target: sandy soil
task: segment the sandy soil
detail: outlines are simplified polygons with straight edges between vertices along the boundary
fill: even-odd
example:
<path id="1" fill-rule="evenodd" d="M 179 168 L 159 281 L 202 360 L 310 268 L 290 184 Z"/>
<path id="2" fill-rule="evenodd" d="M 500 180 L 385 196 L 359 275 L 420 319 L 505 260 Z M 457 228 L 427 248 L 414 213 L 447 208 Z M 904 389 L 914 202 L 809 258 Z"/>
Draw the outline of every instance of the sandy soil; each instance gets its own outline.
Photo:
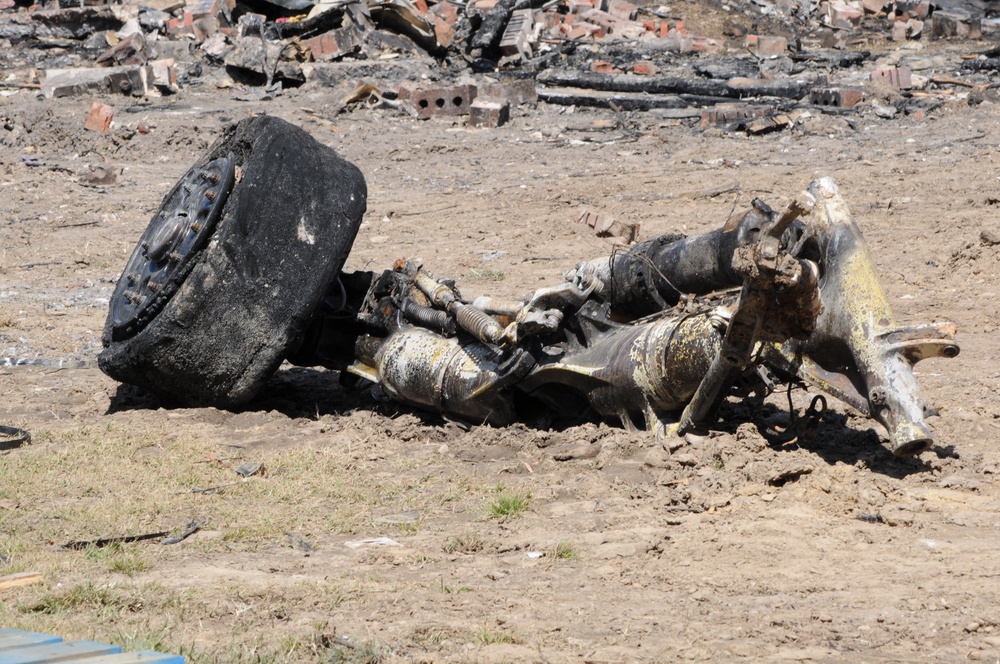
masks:
<path id="1" fill-rule="evenodd" d="M 518 295 L 552 283 L 581 259 L 605 255 L 612 245 L 574 222 L 582 205 L 642 225 L 642 236 L 708 231 L 756 196 L 777 207 L 821 175 L 835 177 L 875 253 L 877 266 L 900 323 L 956 321 L 962 352 L 955 360 L 930 360 L 917 367 L 937 444 L 917 460 L 894 459 L 879 439 L 884 433 L 840 403 L 811 445 L 771 447 L 745 417 L 669 457 L 652 437 L 594 423 L 559 431 L 461 426 L 364 395 L 345 395 L 329 372 L 286 369 L 245 410 L 172 409 L 120 387 L 93 367 L 63 369 L 47 366 L 0 369 L 0 422 L 31 429 L 37 442 L 0 458 L 0 574 L 42 566 L 46 583 L 5 593 L 4 624 L 60 630 L 67 636 L 126 640 L 122 633 L 157 631 L 162 649 L 183 649 L 197 661 L 304 661 L 378 653 L 408 661 L 668 661 L 673 660 L 946 661 L 1000 658 L 1000 483 L 997 340 L 1000 249 L 980 237 L 995 228 L 1000 189 L 1000 106 L 955 101 L 921 119 L 882 120 L 863 110 L 850 119 L 818 115 L 795 130 L 751 138 L 644 115 L 545 107 L 520 108 L 504 128 L 478 131 L 447 120 L 418 121 L 386 111 L 360 110 L 324 119 L 329 90 L 302 88 L 270 102 L 233 102 L 230 92 L 200 88 L 118 113 L 123 123 L 106 138 L 81 129 L 90 98 L 43 101 L 24 93 L 0 100 L 0 115 L 9 118 L 0 151 L 0 356 L 93 361 L 114 280 L 162 196 L 229 121 L 264 112 L 296 122 L 360 167 L 369 181 L 370 206 L 348 267 L 380 270 L 399 257 L 420 257 L 435 274 L 457 278 L 464 294 Z M 79 552 L 53 552 L 65 540 L 176 527 L 188 514 L 164 514 L 156 502 L 157 475 L 167 463 L 193 472 L 199 455 L 221 456 L 230 445 L 272 468 L 296 448 L 328 455 L 303 475 L 320 492 L 361 476 L 393 492 L 369 496 L 366 511 L 340 521 L 324 518 L 338 507 L 268 493 L 266 475 L 244 498 L 200 496 L 189 509 L 210 520 L 202 530 L 172 549 L 138 544 L 148 565 L 127 575 L 86 563 Z M 144 518 L 87 534 L 60 520 L 63 507 L 89 500 L 69 467 L 43 490 L 10 484 L 22 468 L 56 461 L 69 445 L 96 445 L 104 431 L 146 441 L 124 455 L 153 465 Z M 136 604 L 107 613 L 84 604 L 52 612 L 25 609 L 85 582 L 92 588 L 155 588 L 178 604 Z M 105 504 L 130 482 L 119 459 L 96 453 L 82 459 Z M 519 518 L 491 519 L 487 507 L 499 484 L 532 497 Z M 105 158 L 121 170 L 114 186 L 86 187 L 77 178 Z M 737 191 L 700 199 L 695 193 L 736 181 Z M 248 524 L 257 508 L 277 522 L 254 531 Z M 344 544 L 383 535 L 399 546 Z M 190 457 L 168 454 L 183 441 Z M 22 154 L 48 164 L 29 168 Z M 149 134 L 128 130 L 142 121 Z"/>

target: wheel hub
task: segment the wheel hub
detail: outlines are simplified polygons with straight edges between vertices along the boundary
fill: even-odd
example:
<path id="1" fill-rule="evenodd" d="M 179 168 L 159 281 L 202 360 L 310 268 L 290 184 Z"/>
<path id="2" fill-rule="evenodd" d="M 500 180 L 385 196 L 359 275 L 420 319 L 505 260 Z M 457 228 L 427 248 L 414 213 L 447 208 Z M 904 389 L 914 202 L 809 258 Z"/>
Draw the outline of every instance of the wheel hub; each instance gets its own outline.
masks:
<path id="1" fill-rule="evenodd" d="M 111 302 L 111 314 L 114 328 L 119 331 L 126 330 L 142 318 L 174 280 L 189 264 L 189 258 L 206 244 L 235 182 L 235 158 L 231 152 L 225 157 L 215 159 L 201 168 L 191 169 L 160 208 L 127 264 L 119 280 Z"/>

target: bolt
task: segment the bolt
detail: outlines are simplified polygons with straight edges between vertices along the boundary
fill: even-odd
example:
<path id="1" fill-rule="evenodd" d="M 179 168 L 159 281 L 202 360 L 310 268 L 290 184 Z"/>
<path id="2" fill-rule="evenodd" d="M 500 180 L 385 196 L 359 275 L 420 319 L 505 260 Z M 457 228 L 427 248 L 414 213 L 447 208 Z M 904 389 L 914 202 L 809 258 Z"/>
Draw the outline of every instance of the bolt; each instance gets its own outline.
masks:
<path id="1" fill-rule="evenodd" d="M 205 180 L 209 182 L 214 185 L 218 185 L 221 180 L 220 174 L 213 172 L 205 172 L 203 175 Z"/>
<path id="2" fill-rule="evenodd" d="M 877 406 L 881 406 L 885 403 L 886 397 L 885 392 L 879 388 L 875 388 L 870 391 L 869 398 L 872 404 Z"/>
<path id="3" fill-rule="evenodd" d="M 202 224 L 196 222 L 191 224 L 190 228 L 192 232 L 196 234 L 200 232 L 202 228 Z"/>
<path id="4" fill-rule="evenodd" d="M 130 286 L 136 284 L 138 280 L 138 275 L 135 273 L 131 273 L 126 276 L 127 281 Z"/>
<path id="5" fill-rule="evenodd" d="M 153 281 L 149 281 L 147 284 L 148 289 L 155 294 L 161 290 L 162 284 L 158 282 Z"/>
<path id="6" fill-rule="evenodd" d="M 210 202 L 214 202 L 214 201 L 216 197 L 216 192 L 213 190 L 208 190 L 205 192 L 205 196 Z"/>
<path id="7" fill-rule="evenodd" d="M 183 256 L 179 252 L 175 251 L 168 254 L 168 258 L 170 262 L 178 263 L 182 260 Z"/>
<path id="8" fill-rule="evenodd" d="M 126 291 L 124 295 L 125 299 L 129 302 L 134 306 L 138 306 L 142 302 L 143 298 L 140 294 L 134 291 Z"/>

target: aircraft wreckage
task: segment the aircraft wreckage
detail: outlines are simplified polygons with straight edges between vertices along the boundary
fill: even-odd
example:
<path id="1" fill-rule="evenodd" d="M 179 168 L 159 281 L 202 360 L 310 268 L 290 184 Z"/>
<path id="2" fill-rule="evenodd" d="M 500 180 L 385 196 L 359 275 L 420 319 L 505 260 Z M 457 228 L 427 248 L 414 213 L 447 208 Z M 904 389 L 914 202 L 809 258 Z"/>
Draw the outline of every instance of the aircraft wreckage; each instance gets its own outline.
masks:
<path id="1" fill-rule="evenodd" d="M 832 179 L 819 179 L 781 211 L 759 200 L 712 232 L 690 238 L 658 237 L 611 256 L 580 263 L 562 282 L 511 301 L 482 297 L 467 302 L 452 281 L 436 279 L 417 262 L 402 260 L 382 272 L 342 270 L 366 208 L 366 184 L 359 170 L 298 128 L 272 117 L 257 117 L 235 124 L 170 191 L 129 259 L 112 297 L 98 364 L 109 376 L 184 403 L 233 406 L 251 399 L 283 362 L 338 370 L 343 382 L 377 384 L 392 400 L 462 419 L 499 426 L 546 412 L 558 416 L 584 413 L 666 437 L 709 428 L 726 398 L 766 394 L 780 384 L 803 383 L 831 395 L 883 425 L 895 455 L 917 455 L 933 444 L 912 366 L 921 359 L 958 355 L 953 323 L 897 327 L 864 238 Z"/>

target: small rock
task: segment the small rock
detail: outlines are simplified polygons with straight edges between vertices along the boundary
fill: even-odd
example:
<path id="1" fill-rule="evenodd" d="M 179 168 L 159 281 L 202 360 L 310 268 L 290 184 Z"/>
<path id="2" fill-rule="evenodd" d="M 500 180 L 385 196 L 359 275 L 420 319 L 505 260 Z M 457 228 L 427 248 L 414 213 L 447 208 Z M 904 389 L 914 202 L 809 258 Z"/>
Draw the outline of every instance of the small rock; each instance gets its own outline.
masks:
<path id="1" fill-rule="evenodd" d="M 600 442 L 591 444 L 580 445 L 569 448 L 563 448 L 554 452 L 553 457 L 555 461 L 586 460 L 596 458 L 602 447 Z"/>
<path id="2" fill-rule="evenodd" d="M 964 627 L 965 632 L 971 633 L 975 633 L 980 629 L 981 625 L 979 622 L 973 621 Z"/>
<path id="3" fill-rule="evenodd" d="M 979 482 L 956 475 L 953 475 L 942 478 L 940 481 L 940 486 L 944 488 L 951 488 L 964 489 L 974 491 L 980 488 Z"/>
<path id="4" fill-rule="evenodd" d="M 684 434 L 684 440 L 689 444 L 694 446 L 698 446 L 703 445 L 708 442 L 709 438 L 708 436 L 699 435 L 691 433 Z"/>
<path id="5" fill-rule="evenodd" d="M 699 461 L 695 455 L 688 453 L 683 453 L 681 454 L 677 454 L 672 457 L 673 461 L 683 466 L 687 466 L 692 467 L 697 465 Z"/>
<path id="6" fill-rule="evenodd" d="M 873 112 L 879 117 L 889 119 L 895 117 L 899 110 L 894 106 L 889 105 L 873 104 Z"/>
<path id="7" fill-rule="evenodd" d="M 643 459 L 643 464 L 648 467 L 655 468 L 665 468 L 669 466 L 672 456 L 664 449 L 662 447 L 650 449 Z"/>
<path id="8" fill-rule="evenodd" d="M 980 234 L 980 241 L 985 246 L 995 246 L 1000 244 L 1000 232 L 992 229 L 983 229 Z"/>

